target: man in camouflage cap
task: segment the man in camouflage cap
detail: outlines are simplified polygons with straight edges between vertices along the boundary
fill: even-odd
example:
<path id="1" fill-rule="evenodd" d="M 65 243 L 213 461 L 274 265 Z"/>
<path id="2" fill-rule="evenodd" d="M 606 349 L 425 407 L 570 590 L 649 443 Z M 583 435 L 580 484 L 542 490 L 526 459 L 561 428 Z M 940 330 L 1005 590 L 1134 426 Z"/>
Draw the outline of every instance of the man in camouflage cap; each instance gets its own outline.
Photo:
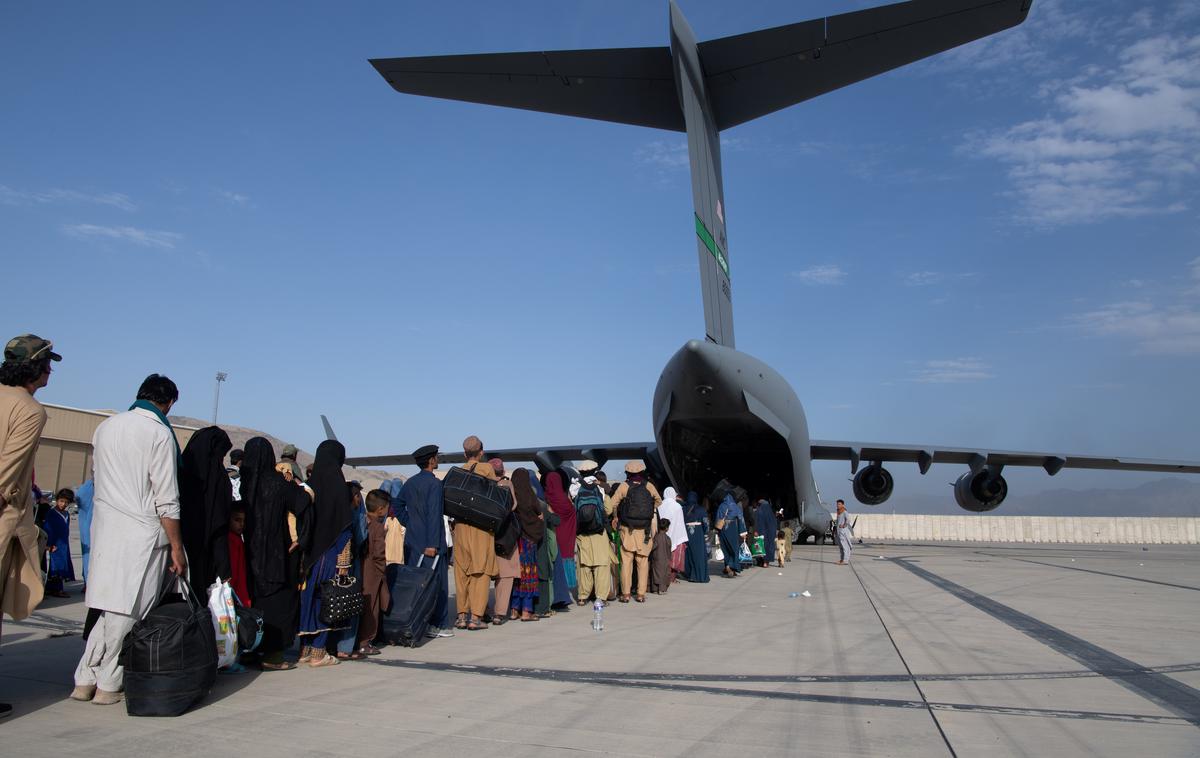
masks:
<path id="1" fill-rule="evenodd" d="M 280 455 L 280 461 L 288 464 L 292 471 L 294 479 L 302 482 L 305 478 L 301 469 L 297 462 L 298 448 L 292 444 L 288 444 L 284 446 Z"/>
<path id="2" fill-rule="evenodd" d="M 18 620 L 28 617 L 41 601 L 43 594 L 39 564 L 38 530 L 35 524 L 32 485 L 34 459 L 47 416 L 43 407 L 33 397 L 37 390 L 47 385 L 51 372 L 51 362 L 61 360 L 50 342 L 30 333 L 10 339 L 5 346 L 3 362 L 0 366 L 0 610 Z M 11 705 L 0 703 L 0 718 L 11 714 Z"/>

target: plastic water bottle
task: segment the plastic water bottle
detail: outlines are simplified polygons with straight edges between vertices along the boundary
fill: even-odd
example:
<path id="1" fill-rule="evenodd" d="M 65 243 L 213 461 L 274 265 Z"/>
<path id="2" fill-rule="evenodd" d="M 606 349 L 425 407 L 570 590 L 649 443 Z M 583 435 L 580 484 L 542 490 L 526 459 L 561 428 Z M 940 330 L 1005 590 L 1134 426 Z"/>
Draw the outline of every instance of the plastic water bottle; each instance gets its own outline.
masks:
<path id="1" fill-rule="evenodd" d="M 603 612 L 604 604 L 602 600 L 598 599 L 594 602 L 594 614 L 592 622 L 592 627 L 595 631 L 600 632 L 604 630 Z"/>

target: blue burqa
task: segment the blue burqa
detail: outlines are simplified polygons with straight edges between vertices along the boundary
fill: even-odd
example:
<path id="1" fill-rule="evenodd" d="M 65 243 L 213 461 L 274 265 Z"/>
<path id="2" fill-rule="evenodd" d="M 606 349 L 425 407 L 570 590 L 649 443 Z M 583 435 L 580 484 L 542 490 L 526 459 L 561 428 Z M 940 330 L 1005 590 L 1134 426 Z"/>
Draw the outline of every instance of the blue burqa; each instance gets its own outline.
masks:
<path id="1" fill-rule="evenodd" d="M 688 539 L 685 558 L 684 578 L 690 582 L 705 583 L 709 581 L 707 545 L 708 519 L 706 511 L 700 502 L 697 493 L 693 491 L 688 493 L 686 506 L 684 511 Z"/>
<path id="2" fill-rule="evenodd" d="M 770 503 L 766 500 L 759 500 L 756 512 L 756 520 L 757 534 L 764 536 L 764 548 L 766 563 L 771 564 L 776 561 L 776 550 L 775 541 L 779 527 L 777 517 Z"/>
<path id="3" fill-rule="evenodd" d="M 718 522 L 724 521 L 723 528 L 719 530 L 719 535 L 725 568 L 732 570 L 736 574 L 743 570 L 739 561 L 739 549 L 741 542 L 741 534 L 747 531 L 742 511 L 731 495 L 727 494 L 718 507 L 716 517 Z"/>

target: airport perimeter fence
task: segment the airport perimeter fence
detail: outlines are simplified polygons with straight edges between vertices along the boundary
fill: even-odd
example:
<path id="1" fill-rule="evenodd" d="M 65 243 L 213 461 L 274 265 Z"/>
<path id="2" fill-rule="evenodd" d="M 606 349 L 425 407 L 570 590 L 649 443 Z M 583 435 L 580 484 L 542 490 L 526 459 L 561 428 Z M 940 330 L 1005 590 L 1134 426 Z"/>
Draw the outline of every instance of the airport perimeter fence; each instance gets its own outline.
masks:
<path id="1" fill-rule="evenodd" d="M 1042 516 L 949 515 L 858 513 L 854 536 L 866 540 L 908 540 L 1029 543 L 1127 544 L 1200 544 L 1200 518 L 1184 517 L 1066 517 Z"/>

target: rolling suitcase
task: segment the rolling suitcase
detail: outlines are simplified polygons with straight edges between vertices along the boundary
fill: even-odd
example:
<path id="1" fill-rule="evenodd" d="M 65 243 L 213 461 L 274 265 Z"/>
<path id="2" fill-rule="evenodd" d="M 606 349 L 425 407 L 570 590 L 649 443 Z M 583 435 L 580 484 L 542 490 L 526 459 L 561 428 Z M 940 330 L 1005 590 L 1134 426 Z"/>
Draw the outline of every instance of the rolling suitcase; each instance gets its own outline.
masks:
<path id="1" fill-rule="evenodd" d="M 461 467 L 451 467 L 443 480 L 444 514 L 452 519 L 466 523 L 495 535 L 512 507 L 511 495 L 508 489 L 500 486 L 497 482 L 475 474 Z"/>
<path id="2" fill-rule="evenodd" d="M 416 647 L 423 644 L 436 601 L 437 580 L 435 570 L 440 557 L 435 557 L 431 566 L 397 566 L 396 577 L 391 589 L 391 617 L 384 622 L 385 633 L 389 640 L 397 644 L 409 647 Z M 425 562 L 423 556 L 419 562 Z"/>

